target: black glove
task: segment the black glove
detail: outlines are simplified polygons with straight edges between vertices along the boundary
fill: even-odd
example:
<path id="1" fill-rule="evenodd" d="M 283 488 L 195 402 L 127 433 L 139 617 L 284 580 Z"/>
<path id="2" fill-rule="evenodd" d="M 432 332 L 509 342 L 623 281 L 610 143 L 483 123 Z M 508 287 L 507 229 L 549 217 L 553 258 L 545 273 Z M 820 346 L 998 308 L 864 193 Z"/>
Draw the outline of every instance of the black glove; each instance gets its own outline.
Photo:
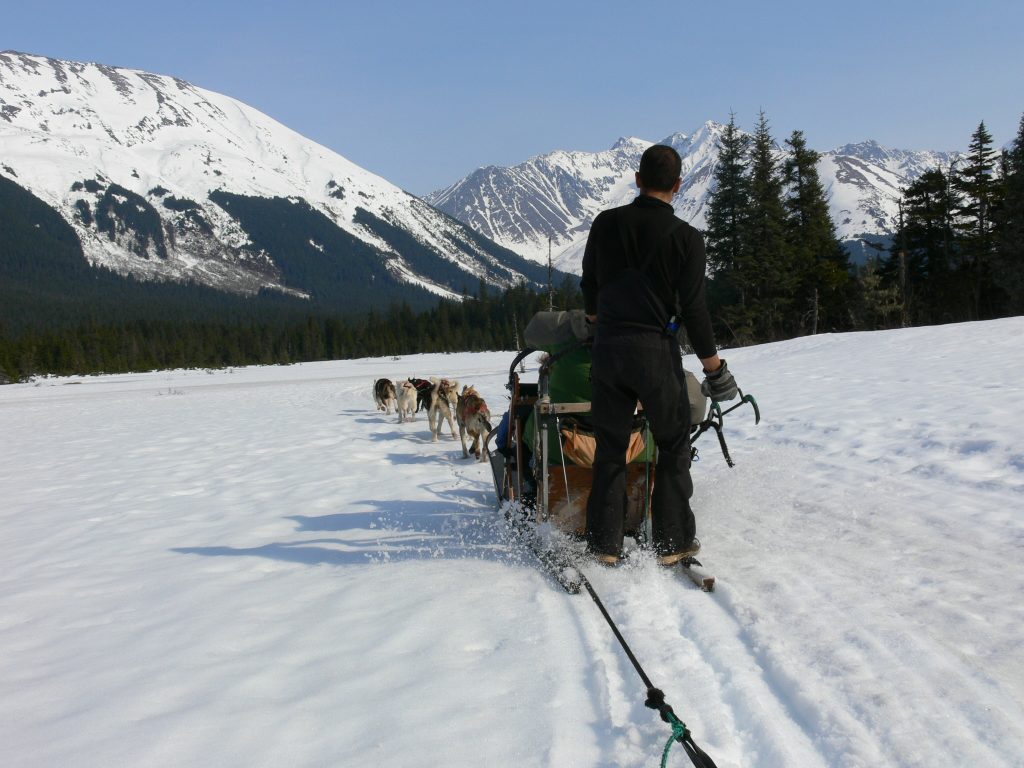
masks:
<path id="1" fill-rule="evenodd" d="M 726 362 L 723 358 L 718 370 L 710 373 L 705 371 L 706 376 L 701 385 L 701 393 L 715 401 L 723 401 L 730 400 L 736 397 L 739 392 L 734 378 L 728 369 Z"/>

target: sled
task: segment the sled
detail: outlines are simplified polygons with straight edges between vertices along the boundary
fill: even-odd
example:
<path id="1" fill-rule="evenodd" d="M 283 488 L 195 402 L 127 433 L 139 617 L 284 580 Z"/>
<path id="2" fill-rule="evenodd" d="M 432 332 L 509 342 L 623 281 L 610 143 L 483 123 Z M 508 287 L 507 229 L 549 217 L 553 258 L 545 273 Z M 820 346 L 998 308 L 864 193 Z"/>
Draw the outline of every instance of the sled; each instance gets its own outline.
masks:
<path id="1" fill-rule="evenodd" d="M 553 524 L 560 531 L 580 538 L 585 532 L 587 499 L 591 488 L 592 470 L 588 461 L 587 440 L 593 440 L 590 425 L 589 361 L 591 340 L 582 310 L 537 313 L 524 332 L 527 345 L 511 361 L 507 386 L 511 402 L 500 423 L 488 434 L 485 442 L 499 506 L 507 508 L 512 502 L 529 518 Z M 642 410 L 636 411 L 627 466 L 627 502 L 625 531 L 641 542 L 648 540 L 651 502 L 655 481 L 656 447 Z M 740 401 L 724 411 L 717 402 L 708 403 L 694 374 L 685 371 L 691 414 L 691 458 L 698 457 L 693 443 L 706 432 L 714 432 L 725 460 L 733 467 L 723 429 L 725 415 L 748 403 L 753 408 L 756 424 L 761 417 L 754 397 L 740 393 Z M 539 352 L 544 353 L 534 381 L 525 381 L 525 359 Z"/>

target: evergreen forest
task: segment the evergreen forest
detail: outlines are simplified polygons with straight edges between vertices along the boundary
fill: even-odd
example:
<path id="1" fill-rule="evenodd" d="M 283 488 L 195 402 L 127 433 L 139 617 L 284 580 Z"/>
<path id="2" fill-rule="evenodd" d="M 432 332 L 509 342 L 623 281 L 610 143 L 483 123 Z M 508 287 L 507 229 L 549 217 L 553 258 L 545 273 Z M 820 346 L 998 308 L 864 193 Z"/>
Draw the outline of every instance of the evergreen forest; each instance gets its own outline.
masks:
<path id="1" fill-rule="evenodd" d="M 1024 313 L 1024 116 L 1015 139 L 999 152 L 983 121 L 971 137 L 967 152 L 947 167 L 930 169 L 903 190 L 892 244 L 855 268 L 837 237 L 817 168 L 818 155 L 798 130 L 785 139 L 786 159 L 780 162 L 767 117 L 762 113 L 752 138 L 739 132 L 732 117 L 724 134 L 707 215 L 708 297 L 719 345 L 729 347 L 780 340 L 801 335 L 988 319 Z M 0 176 L 0 204 L 7 208 L 0 234 L 0 384 L 46 374 L 110 373 L 171 368 L 275 364 L 354 357 L 519 348 L 526 321 L 550 302 L 559 310 L 583 306 L 575 278 L 566 278 L 547 296 L 524 284 L 499 292 L 483 284 L 457 301 L 397 297 L 381 310 L 340 314 L 334 304 L 303 301 L 270 291 L 245 298 L 194 285 L 145 282 L 87 265 L 72 229 L 53 212 Z M 226 197 L 223 205 L 244 207 L 256 228 L 271 219 L 246 199 Z M 298 272 L 322 269 L 315 261 L 295 257 L 288 268 Z M 385 221 L 369 223 L 402 246 Z M 269 228 L 265 238 L 280 236 Z"/>
<path id="2" fill-rule="evenodd" d="M 854 269 L 838 239 L 828 212 L 827 196 L 816 169 L 819 154 L 808 148 L 803 132 L 795 131 L 786 140 L 787 160 L 778 162 L 767 117 L 762 112 L 753 137 L 740 133 L 732 116 L 724 134 L 705 233 L 710 275 L 708 294 L 719 342 L 730 347 L 823 332 L 876 329 L 988 319 L 1024 313 L 1024 116 L 1011 146 L 999 153 L 983 121 L 972 135 L 968 150 L 945 168 L 932 168 L 903 190 L 891 248 L 879 251 L 863 265 Z"/>

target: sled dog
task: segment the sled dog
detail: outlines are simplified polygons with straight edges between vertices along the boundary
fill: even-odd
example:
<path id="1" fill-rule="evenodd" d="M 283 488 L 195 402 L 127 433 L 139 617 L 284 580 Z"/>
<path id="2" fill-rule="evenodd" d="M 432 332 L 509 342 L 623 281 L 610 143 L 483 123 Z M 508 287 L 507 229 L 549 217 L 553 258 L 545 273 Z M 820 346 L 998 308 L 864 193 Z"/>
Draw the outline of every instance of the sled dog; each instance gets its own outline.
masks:
<path id="1" fill-rule="evenodd" d="M 419 412 L 421 406 L 425 410 L 429 410 L 431 398 L 431 393 L 434 386 L 432 382 L 421 378 L 410 377 L 406 380 L 415 387 L 417 396 L 416 403 L 416 412 Z"/>
<path id="2" fill-rule="evenodd" d="M 397 410 L 399 423 L 406 421 L 413 421 L 415 413 L 417 409 L 417 391 L 415 385 L 409 381 L 404 381 L 398 391 L 397 398 Z"/>
<path id="3" fill-rule="evenodd" d="M 428 420 L 433 442 L 438 442 L 443 420 L 447 420 L 453 439 L 456 439 L 456 432 L 452 412 L 457 403 L 458 396 L 457 391 L 458 383 L 457 381 L 432 377 L 431 381 L 433 385 L 428 413 Z"/>
<path id="4" fill-rule="evenodd" d="M 392 405 L 397 409 L 397 400 L 396 391 L 394 383 L 387 379 L 382 378 L 375 381 L 373 387 L 373 395 L 378 411 L 384 411 L 386 414 L 390 414 Z"/>
<path id="5" fill-rule="evenodd" d="M 469 458 L 466 442 L 467 432 L 472 438 L 471 448 L 475 457 L 480 461 L 484 461 L 486 457 L 484 446 L 487 435 L 491 430 L 489 410 L 486 403 L 472 386 L 466 386 L 458 397 L 456 411 L 456 417 L 458 423 L 464 458 Z"/>

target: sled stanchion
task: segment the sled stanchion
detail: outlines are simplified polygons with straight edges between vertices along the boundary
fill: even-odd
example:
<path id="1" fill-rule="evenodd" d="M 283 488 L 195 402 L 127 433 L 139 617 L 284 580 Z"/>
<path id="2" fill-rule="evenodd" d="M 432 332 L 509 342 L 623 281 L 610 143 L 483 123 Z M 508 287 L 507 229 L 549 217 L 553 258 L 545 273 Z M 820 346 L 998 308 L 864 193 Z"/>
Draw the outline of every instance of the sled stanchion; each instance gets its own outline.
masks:
<path id="1" fill-rule="evenodd" d="M 747 404 L 751 406 L 754 412 L 755 420 L 755 425 L 759 423 L 761 416 L 759 407 L 755 398 L 751 395 L 745 395 L 741 390 L 737 390 L 740 396 L 740 401 L 723 410 L 720 402 L 712 400 L 707 418 L 692 428 L 690 439 L 691 446 L 704 433 L 711 430 L 715 431 L 724 458 L 730 468 L 735 466 L 728 449 L 724 434 L 724 416 Z"/>
<path id="2" fill-rule="evenodd" d="M 532 354 L 537 350 L 530 348 L 526 348 L 519 353 L 515 358 L 509 370 L 509 385 L 506 386 L 511 392 L 511 384 L 515 378 L 515 370 L 519 363 L 531 354 Z"/>
<path id="3" fill-rule="evenodd" d="M 711 424 L 717 436 L 723 456 L 730 468 L 735 466 L 728 449 L 724 436 L 723 430 L 720 422 Z"/>

